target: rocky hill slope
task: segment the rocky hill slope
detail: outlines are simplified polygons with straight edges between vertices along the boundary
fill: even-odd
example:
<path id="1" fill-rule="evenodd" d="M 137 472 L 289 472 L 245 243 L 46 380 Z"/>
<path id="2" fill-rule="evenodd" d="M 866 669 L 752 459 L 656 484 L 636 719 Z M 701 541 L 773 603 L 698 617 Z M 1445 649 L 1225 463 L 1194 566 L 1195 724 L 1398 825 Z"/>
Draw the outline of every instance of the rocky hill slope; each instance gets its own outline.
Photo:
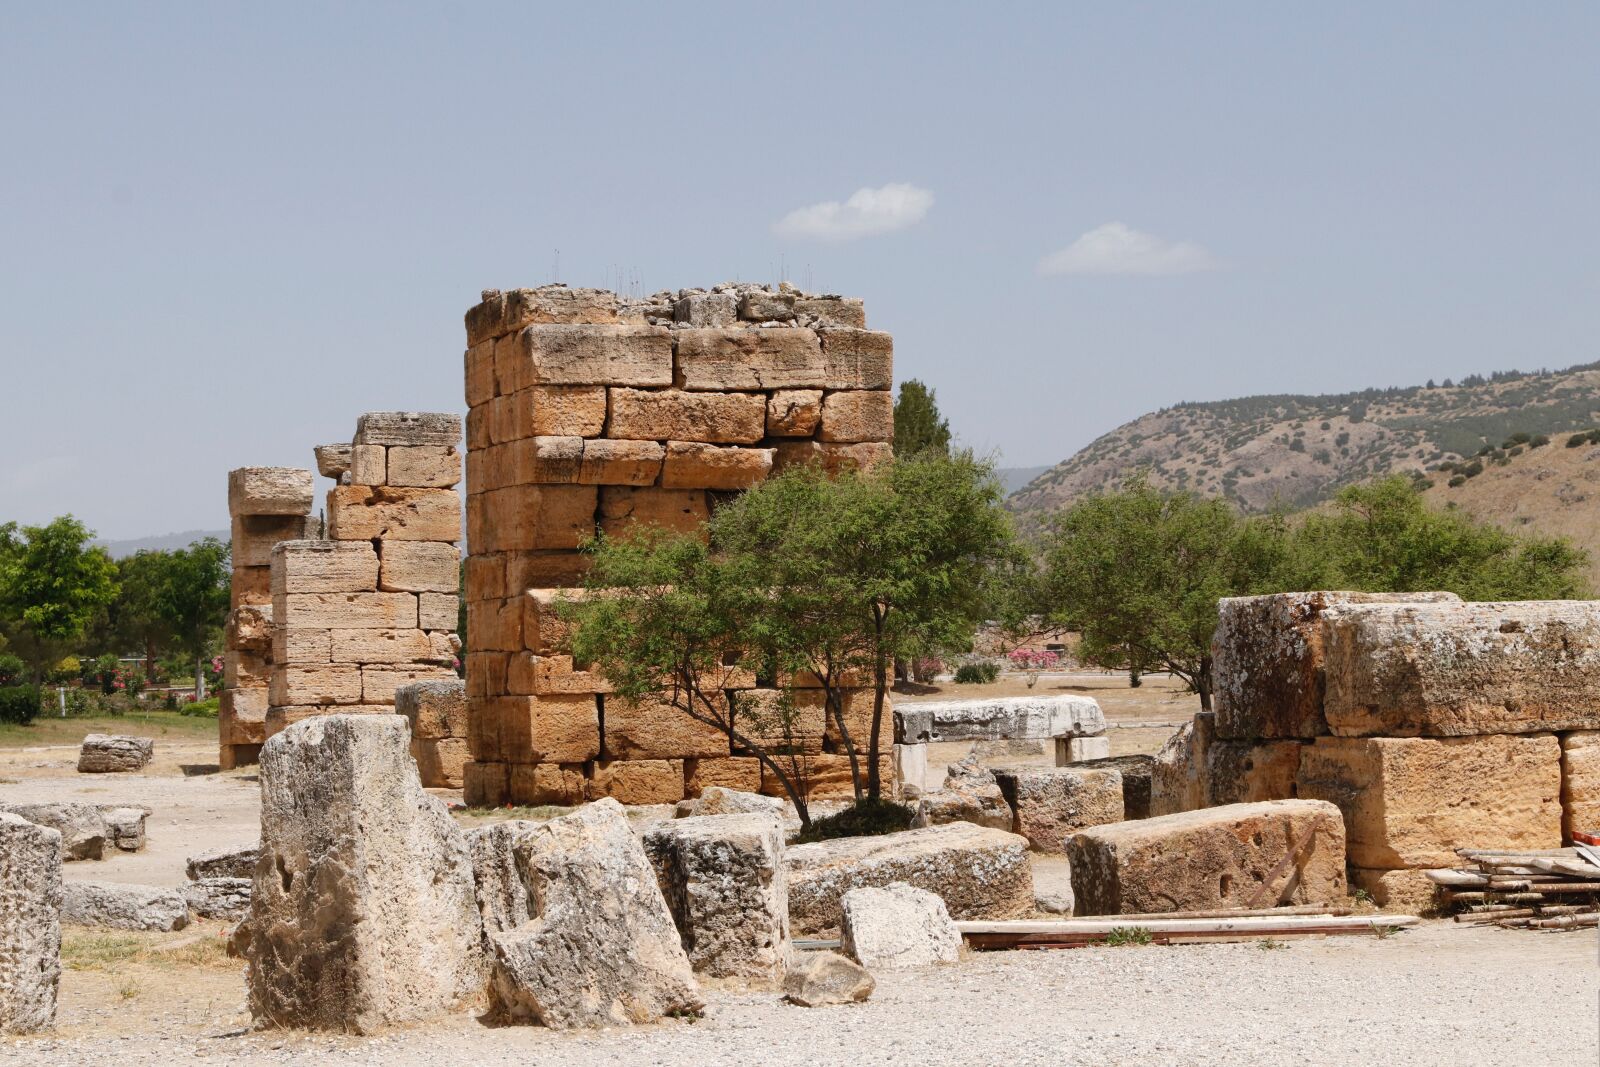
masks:
<path id="1" fill-rule="evenodd" d="M 1319 396 L 1270 395 L 1203 403 L 1184 403 L 1143 416 L 1100 437 L 1084 449 L 1038 476 L 1009 498 L 1012 507 L 1023 515 L 1052 511 L 1088 492 L 1113 488 L 1142 468 L 1158 487 L 1227 497 L 1249 511 L 1312 506 L 1344 485 L 1393 471 L 1427 471 L 1450 461 L 1465 460 L 1518 434 L 1555 436 L 1600 424 L 1600 362 L 1551 372 L 1507 372 L 1442 384 Z"/>

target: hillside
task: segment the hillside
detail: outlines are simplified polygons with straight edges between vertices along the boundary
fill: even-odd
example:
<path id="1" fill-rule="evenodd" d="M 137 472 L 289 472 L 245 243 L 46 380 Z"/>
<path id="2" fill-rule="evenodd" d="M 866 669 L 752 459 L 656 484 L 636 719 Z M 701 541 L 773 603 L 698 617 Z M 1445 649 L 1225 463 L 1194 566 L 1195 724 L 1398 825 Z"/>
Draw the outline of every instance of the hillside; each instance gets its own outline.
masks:
<path id="1" fill-rule="evenodd" d="M 1268 395 L 1212 402 L 1185 403 L 1151 413 L 1113 430 L 1034 479 L 1010 498 L 1011 506 L 1020 513 L 1052 511 L 1083 494 L 1114 487 L 1142 468 L 1158 487 L 1224 496 L 1248 510 L 1309 507 L 1344 485 L 1396 470 L 1424 471 L 1441 463 L 1475 456 L 1486 444 L 1498 446 L 1514 433 L 1557 435 L 1600 423 L 1600 362 L 1551 372 L 1504 372 L 1487 379 L 1475 376 L 1456 383 L 1316 396 Z"/>
<path id="2" fill-rule="evenodd" d="M 106 550 L 115 559 L 123 558 L 144 550 L 173 550 L 187 547 L 194 542 L 210 536 L 226 543 L 231 538 L 231 531 L 227 528 L 218 530 L 192 530 L 175 533 L 120 540 L 103 540 L 95 542 Z"/>
<path id="3" fill-rule="evenodd" d="M 1480 473 L 1453 487 L 1439 475 L 1424 496 L 1433 507 L 1456 506 L 1475 518 L 1493 522 L 1515 532 L 1565 536 L 1591 554 L 1590 582 L 1600 592 L 1600 444 L 1590 442 L 1575 448 L 1565 447 L 1567 435 L 1554 437 L 1552 444 L 1486 463 Z"/>

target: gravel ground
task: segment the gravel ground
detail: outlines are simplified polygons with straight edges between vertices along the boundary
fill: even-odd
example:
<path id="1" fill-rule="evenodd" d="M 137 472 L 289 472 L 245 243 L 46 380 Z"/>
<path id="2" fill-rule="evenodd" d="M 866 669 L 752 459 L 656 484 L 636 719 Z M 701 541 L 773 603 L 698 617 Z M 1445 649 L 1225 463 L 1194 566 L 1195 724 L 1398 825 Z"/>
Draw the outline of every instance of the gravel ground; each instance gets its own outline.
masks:
<path id="1" fill-rule="evenodd" d="M 12 1066 L 104 1062 L 122 1065 L 167 1065 L 198 1060 L 232 1064 L 540 1064 L 807 1067 L 838 1063 L 943 1065 L 1194 1064 L 1472 1064 L 1514 1059 L 1518 1064 L 1594 1065 L 1600 1057 L 1595 1008 L 1600 989 L 1593 932 L 1553 934 L 1472 929 L 1441 921 L 1382 940 L 1366 936 L 1294 941 L 1272 951 L 1255 944 L 1125 948 L 979 954 L 951 967 L 881 975 L 878 991 L 866 1005 L 810 1010 L 786 1006 L 773 997 L 710 992 L 706 1019 L 595 1033 L 557 1034 L 535 1028 L 486 1029 L 467 1015 L 365 1039 L 241 1032 L 238 977 L 224 997 L 236 1007 L 188 1020 L 127 1007 L 110 1027 L 64 1019 L 62 1036 L 0 1042 L 0 1060 Z M 86 978 L 68 973 L 63 986 Z"/>

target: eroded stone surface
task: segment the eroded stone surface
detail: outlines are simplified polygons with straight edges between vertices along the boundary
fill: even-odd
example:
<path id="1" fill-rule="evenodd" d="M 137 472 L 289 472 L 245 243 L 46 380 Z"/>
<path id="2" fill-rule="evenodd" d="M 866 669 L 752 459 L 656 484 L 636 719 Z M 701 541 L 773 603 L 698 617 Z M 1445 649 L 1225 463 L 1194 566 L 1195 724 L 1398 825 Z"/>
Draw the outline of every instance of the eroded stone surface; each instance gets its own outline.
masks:
<path id="1" fill-rule="evenodd" d="M 169 888 L 134 884 L 73 881 L 63 885 L 61 920 L 72 924 L 125 930 L 170 931 L 183 928 L 189 921 L 188 908 L 182 893 Z"/>
<path id="2" fill-rule="evenodd" d="M 62 836 L 56 830 L 34 823 L 14 814 L 0 812 L 0 1034 L 30 1033 L 49 1028 L 54 1022 L 60 973 L 60 916 L 62 904 Z"/>
<path id="3" fill-rule="evenodd" d="M 151 739 L 116 735 L 88 734 L 82 743 L 77 768 L 80 773 L 105 773 L 130 772 L 143 769 L 153 757 L 154 743 Z"/>
<path id="4" fill-rule="evenodd" d="M 875 989 L 875 981 L 867 970 L 851 959 L 830 951 L 812 951 L 799 957 L 784 980 L 785 1000 L 802 1007 L 815 1007 L 864 1002 Z"/>
<path id="5" fill-rule="evenodd" d="M 1012 831 L 1026 838 L 1035 851 L 1064 855 L 1067 839 L 1076 831 L 1091 826 L 1122 821 L 1124 816 L 1121 772 L 1110 768 L 1088 769 L 1066 767 L 1017 770 L 996 770 L 995 779 L 1013 814 Z"/>
<path id="6" fill-rule="evenodd" d="M 850 890 L 841 899 L 841 924 L 842 952 L 869 970 L 899 968 L 958 962 L 962 938 L 940 896 L 900 882 L 881 888 L 866 887 Z"/>
<path id="7" fill-rule="evenodd" d="M 896 741 L 900 743 L 1046 738 L 1067 735 L 1089 735 L 1101 733 L 1105 730 L 1104 716 L 1098 704 L 1090 698 L 1070 695 L 1035 697 L 1018 697 L 920 702 L 896 707 Z"/>
<path id="8" fill-rule="evenodd" d="M 0 805 L 0 812 L 7 812 L 21 817 L 30 822 L 53 829 L 61 835 L 65 859 L 69 861 L 78 860 L 98 860 L 102 858 L 109 834 L 102 814 L 97 806 L 77 803 L 43 803 L 39 804 L 12 804 Z"/>

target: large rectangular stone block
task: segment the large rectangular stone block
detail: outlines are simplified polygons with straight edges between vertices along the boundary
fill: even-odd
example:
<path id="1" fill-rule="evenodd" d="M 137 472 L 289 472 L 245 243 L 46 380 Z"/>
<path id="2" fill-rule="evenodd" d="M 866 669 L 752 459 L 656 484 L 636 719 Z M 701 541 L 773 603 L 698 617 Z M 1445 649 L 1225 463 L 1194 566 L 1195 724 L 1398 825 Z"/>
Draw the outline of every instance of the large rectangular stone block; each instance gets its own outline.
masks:
<path id="1" fill-rule="evenodd" d="M 471 409 L 488 402 L 496 396 L 496 387 L 494 369 L 494 339 L 485 338 L 469 346 L 464 352 L 463 363 L 466 402 Z M 469 442 L 471 437 L 471 429 L 469 424 L 468 432 Z"/>
<path id="2" fill-rule="evenodd" d="M 395 712 L 406 717 L 414 738 L 436 739 L 450 737 L 464 738 L 468 731 L 468 709 L 465 684 L 460 678 L 421 681 L 400 687 L 395 694 Z"/>
<path id="3" fill-rule="evenodd" d="M 350 629 L 365 628 L 404 629 L 417 627 L 417 595 L 407 593 L 355 592 L 351 593 L 324 593 L 282 594 L 274 597 L 273 603 L 275 626 L 292 629 Z"/>
<path id="4" fill-rule="evenodd" d="M 507 553 L 506 572 L 506 586 L 509 596 L 530 589 L 568 588 L 581 586 L 592 565 L 592 557 L 576 550 L 532 550 Z"/>
<path id="5" fill-rule="evenodd" d="M 229 471 L 229 515 L 306 515 L 311 508 L 313 476 L 309 469 L 265 467 L 246 467 Z"/>
<path id="6" fill-rule="evenodd" d="M 452 543 L 424 541 L 389 541 L 382 544 L 377 588 L 387 591 L 456 593 L 459 587 L 461 559 L 459 550 Z"/>
<path id="7" fill-rule="evenodd" d="M 1151 772 L 1150 815 L 1164 816 L 1207 806 L 1208 791 L 1206 780 L 1208 748 L 1214 743 L 1214 712 L 1199 712 L 1170 736 L 1155 756 Z"/>
<path id="8" fill-rule="evenodd" d="M 850 444 L 807 441 L 777 441 L 772 473 L 777 474 L 790 467 L 816 466 L 831 478 L 853 471 L 866 472 L 893 458 L 892 446 L 884 442 L 871 442 Z"/>
<path id="9" fill-rule="evenodd" d="M 1090 698 L 1070 695 L 1055 696 L 984 698 L 979 699 L 902 702 L 895 710 L 895 716 L 908 720 L 896 729 L 896 738 L 903 743 L 922 741 L 940 742 L 1011 739 L 1039 739 L 1070 735 L 1096 735 L 1105 731 L 1104 715 L 1097 702 Z"/>
<path id="10" fill-rule="evenodd" d="M 1121 772 L 1107 768 L 1042 768 L 997 770 L 994 777 L 1013 813 L 1012 831 L 1028 839 L 1031 849 L 1045 853 L 1066 854 L 1067 839 L 1078 830 L 1103 824 L 1122 822 L 1124 815 Z"/>
<path id="11" fill-rule="evenodd" d="M 684 389 L 704 391 L 752 390 L 823 387 L 828 378 L 816 332 L 802 328 L 752 328 L 735 327 L 719 329 L 687 329 L 675 331 L 677 369 Z"/>
<path id="12" fill-rule="evenodd" d="M 599 713 L 595 695 L 508 696 L 491 699 L 490 711 L 498 725 L 499 750 L 505 760 L 520 763 L 545 762 L 583 762 L 600 756 Z"/>
<path id="13" fill-rule="evenodd" d="M 1105 915 L 1263 907 L 1336 901 L 1345 895 L 1345 832 L 1339 810 L 1332 804 L 1305 799 L 1231 805 L 1088 828 L 1071 836 L 1068 846 L 1076 915 Z"/>
<path id="14" fill-rule="evenodd" d="M 258 688 L 268 685 L 272 663 L 271 654 L 257 653 L 229 649 L 224 655 L 223 685 L 229 689 Z"/>
<path id="15" fill-rule="evenodd" d="M 230 607 L 235 608 L 270 604 L 272 600 L 270 566 L 240 566 L 236 564 L 232 569 L 230 593 Z"/>
<path id="16" fill-rule="evenodd" d="M 810 437 L 816 430 L 822 414 L 823 394 L 821 390 L 777 390 L 767 398 L 766 419 L 766 434 L 773 437 Z"/>
<path id="17" fill-rule="evenodd" d="M 471 552 L 544 549 L 577 548 L 595 533 L 595 516 L 598 493 L 596 486 L 562 485 L 519 485 L 482 494 L 482 518 L 468 527 Z"/>
<path id="18" fill-rule="evenodd" d="M 1453 593 L 1400 594 L 1317 591 L 1230 598 L 1219 600 L 1219 623 L 1213 640 L 1217 736 L 1225 739 L 1310 738 L 1329 733 L 1323 710 L 1325 688 L 1323 616 L 1330 610 L 1350 605 L 1384 602 L 1421 603 L 1460 602 Z"/>
<path id="19" fill-rule="evenodd" d="M 510 767 L 510 799 L 512 803 L 526 805 L 578 805 L 583 803 L 586 781 L 581 764 L 540 763 L 536 764 L 515 764 Z"/>
<path id="20" fill-rule="evenodd" d="M 397 688 L 423 681 L 443 681 L 457 678 L 452 667 L 434 664 L 414 664 L 386 664 L 375 666 L 362 666 L 361 671 L 362 697 L 363 703 L 393 705 Z"/>
<path id="21" fill-rule="evenodd" d="M 387 484 L 388 472 L 388 450 L 384 445 L 368 444 L 354 444 L 352 450 L 349 482 L 355 485 L 376 486 Z"/>
<path id="22" fill-rule="evenodd" d="M 501 393 L 511 393 L 533 385 L 590 385 L 667 386 L 673 383 L 672 332 L 664 327 L 628 325 L 539 325 L 526 326 L 515 338 L 515 344 L 497 347 L 497 378 Z"/>
<path id="23" fill-rule="evenodd" d="M 866 325 L 864 303 L 861 299 L 835 296 L 818 296 L 814 297 L 797 297 L 794 306 L 795 314 L 803 323 L 808 321 L 819 327 L 844 327 L 864 329 Z"/>
<path id="24" fill-rule="evenodd" d="M 359 416 L 354 445 L 409 446 L 454 446 L 459 444 L 462 436 L 461 416 L 453 413 L 421 412 L 370 412 Z"/>
<path id="25" fill-rule="evenodd" d="M 54 1025 L 60 972 L 60 923 L 63 900 L 62 866 L 63 856 L 62 836 L 57 830 L 38 825 L 15 814 L 0 811 L 0 947 L 0 1034 L 25 1034 L 47 1029 Z"/>
<path id="26" fill-rule="evenodd" d="M 1299 797 L 1331 801 L 1342 811 L 1348 837 L 1349 859 L 1353 866 L 1382 869 L 1443 867 L 1457 863 L 1456 848 L 1538 849 L 1558 847 L 1561 839 L 1560 745 L 1552 734 L 1440 738 L 1320 738 L 1303 751 L 1296 784 Z"/>
<path id="27" fill-rule="evenodd" d="M 534 385 L 514 394 L 519 407 L 526 412 L 526 432 L 516 435 L 520 437 L 544 435 L 574 435 L 582 437 L 597 437 L 603 432 L 607 414 L 607 390 L 605 386 L 556 386 Z"/>
<path id="28" fill-rule="evenodd" d="M 1600 834 L 1600 731 L 1580 731 L 1561 736 L 1561 791 L 1563 840 L 1571 841 L 1574 830 Z"/>
<path id="29" fill-rule="evenodd" d="M 672 759 L 597 761 L 585 785 L 585 798 L 592 801 L 610 797 L 625 805 L 671 804 L 683 799 L 683 761 Z"/>
<path id="30" fill-rule="evenodd" d="M 848 390 L 828 394 L 823 402 L 818 439 L 823 442 L 852 443 L 893 441 L 893 394 L 887 390 Z"/>
<path id="31" fill-rule="evenodd" d="M 860 329 L 835 329 L 818 329 L 824 366 L 823 387 L 832 390 L 889 390 L 893 382 L 893 342 L 890 333 Z"/>
<path id="32" fill-rule="evenodd" d="M 313 665 L 320 663 L 331 663 L 331 630 L 325 627 L 304 628 L 293 626 L 275 626 L 273 632 L 272 661 L 279 664 Z"/>
<path id="33" fill-rule="evenodd" d="M 512 655 L 507 668 L 506 692 L 518 695 L 549 695 L 565 693 L 596 694 L 612 692 L 612 686 L 599 671 L 578 670 L 574 668 L 571 657 L 566 655 L 541 655 L 525 651 Z"/>
<path id="34" fill-rule="evenodd" d="M 460 610 L 460 599 L 455 593 L 423 592 L 418 595 L 418 626 L 424 630 L 444 632 L 454 632 L 459 624 Z"/>
<path id="35" fill-rule="evenodd" d="M 668 441 L 666 447 L 666 455 L 660 484 L 665 488 L 734 490 L 748 488 L 763 481 L 772 468 L 775 449 L 728 447 L 682 441 Z"/>
<path id="36" fill-rule="evenodd" d="M 399 487 L 438 488 L 452 488 L 460 482 L 462 474 L 462 455 L 457 445 L 396 446 L 388 449 L 386 484 Z"/>
<path id="37" fill-rule="evenodd" d="M 461 536 L 461 498 L 455 490 L 352 485 L 336 487 L 328 492 L 328 536 L 335 540 L 409 540 L 453 542 Z"/>
<path id="38" fill-rule="evenodd" d="M 561 283 L 531 289 L 486 290 L 483 301 L 466 312 L 465 320 L 469 344 L 496 337 L 531 323 L 583 323 L 596 324 L 613 323 L 618 320 L 618 302 L 616 294 L 607 290 L 588 288 L 570 288 Z"/>
<path id="39" fill-rule="evenodd" d="M 590 439 L 584 442 L 581 464 L 577 480 L 582 484 L 605 485 L 646 486 L 653 484 L 661 474 L 665 452 L 664 447 L 656 441 Z"/>
<path id="40" fill-rule="evenodd" d="M 522 614 L 522 647 L 533 653 L 546 656 L 564 653 L 571 638 L 571 627 L 561 616 L 560 605 L 563 601 L 580 599 L 583 591 L 556 589 L 530 589 L 520 599 Z"/>
<path id="41" fill-rule="evenodd" d="M 434 659 L 436 650 L 429 634 L 419 629 L 393 629 L 356 628 L 330 630 L 330 653 L 332 662 L 346 664 L 370 664 L 427 662 Z"/>
<path id="42" fill-rule="evenodd" d="M 363 704 L 361 669 L 354 665 L 319 665 L 310 667 L 278 666 L 273 669 L 268 695 L 272 706 L 354 704 Z"/>
<path id="43" fill-rule="evenodd" d="M 295 540 L 278 543 L 273 552 L 272 591 L 275 597 L 285 594 L 371 592 L 378 588 L 379 558 L 371 543 L 363 541 Z M 298 621 L 282 620 L 291 625 L 307 625 Z"/>
<path id="44" fill-rule="evenodd" d="M 1454 736 L 1495 733 L 1529 733 L 1600 728 L 1600 601 L 1527 601 L 1511 603 L 1466 603 L 1426 605 L 1371 605 L 1332 612 L 1326 618 L 1327 695 L 1324 709 L 1332 733 L 1342 736 Z"/>
<path id="45" fill-rule="evenodd" d="M 599 500 L 600 528 L 607 537 L 623 536 L 635 526 L 659 527 L 669 532 L 686 533 L 698 530 L 709 518 L 710 511 L 706 492 L 701 489 L 666 489 L 654 487 L 607 487 L 600 489 Z"/>
<path id="46" fill-rule="evenodd" d="M 632 701 L 610 696 L 604 700 L 604 717 L 603 752 L 610 759 L 673 759 L 728 756 L 731 752 L 730 740 L 723 730 L 699 721 L 663 701 L 646 700 Z M 704 709 L 708 716 L 726 718 L 725 707 Z M 726 698 L 718 694 L 716 699 L 724 706 Z"/>
<path id="47" fill-rule="evenodd" d="M 1204 807 L 1292 798 L 1296 797 L 1296 778 L 1305 742 L 1291 740 L 1269 741 L 1257 743 L 1217 739 L 1211 742 L 1203 751 L 1202 798 Z"/>
<path id="48" fill-rule="evenodd" d="M 761 763 L 756 757 L 721 757 L 717 758 L 698 758 L 685 760 L 685 797 L 698 798 L 707 788 L 716 787 L 759 794 L 761 786 Z"/>
<path id="49" fill-rule="evenodd" d="M 273 548 L 280 542 L 304 539 L 315 535 L 318 527 L 316 520 L 304 515 L 242 515 L 233 517 L 231 524 L 231 562 L 234 567 L 270 566 Z"/>
<path id="50" fill-rule="evenodd" d="M 464 768 L 470 757 L 465 738 L 413 738 L 410 745 L 411 754 L 417 766 L 422 785 L 427 788 L 445 788 L 458 789 L 464 786 Z"/>
<path id="51" fill-rule="evenodd" d="M 656 441 L 677 440 L 729 444 L 755 444 L 765 436 L 767 398 L 760 394 L 734 393 L 700 393 L 678 390 L 648 391 L 615 387 L 610 392 L 610 417 L 608 437 Z"/>

